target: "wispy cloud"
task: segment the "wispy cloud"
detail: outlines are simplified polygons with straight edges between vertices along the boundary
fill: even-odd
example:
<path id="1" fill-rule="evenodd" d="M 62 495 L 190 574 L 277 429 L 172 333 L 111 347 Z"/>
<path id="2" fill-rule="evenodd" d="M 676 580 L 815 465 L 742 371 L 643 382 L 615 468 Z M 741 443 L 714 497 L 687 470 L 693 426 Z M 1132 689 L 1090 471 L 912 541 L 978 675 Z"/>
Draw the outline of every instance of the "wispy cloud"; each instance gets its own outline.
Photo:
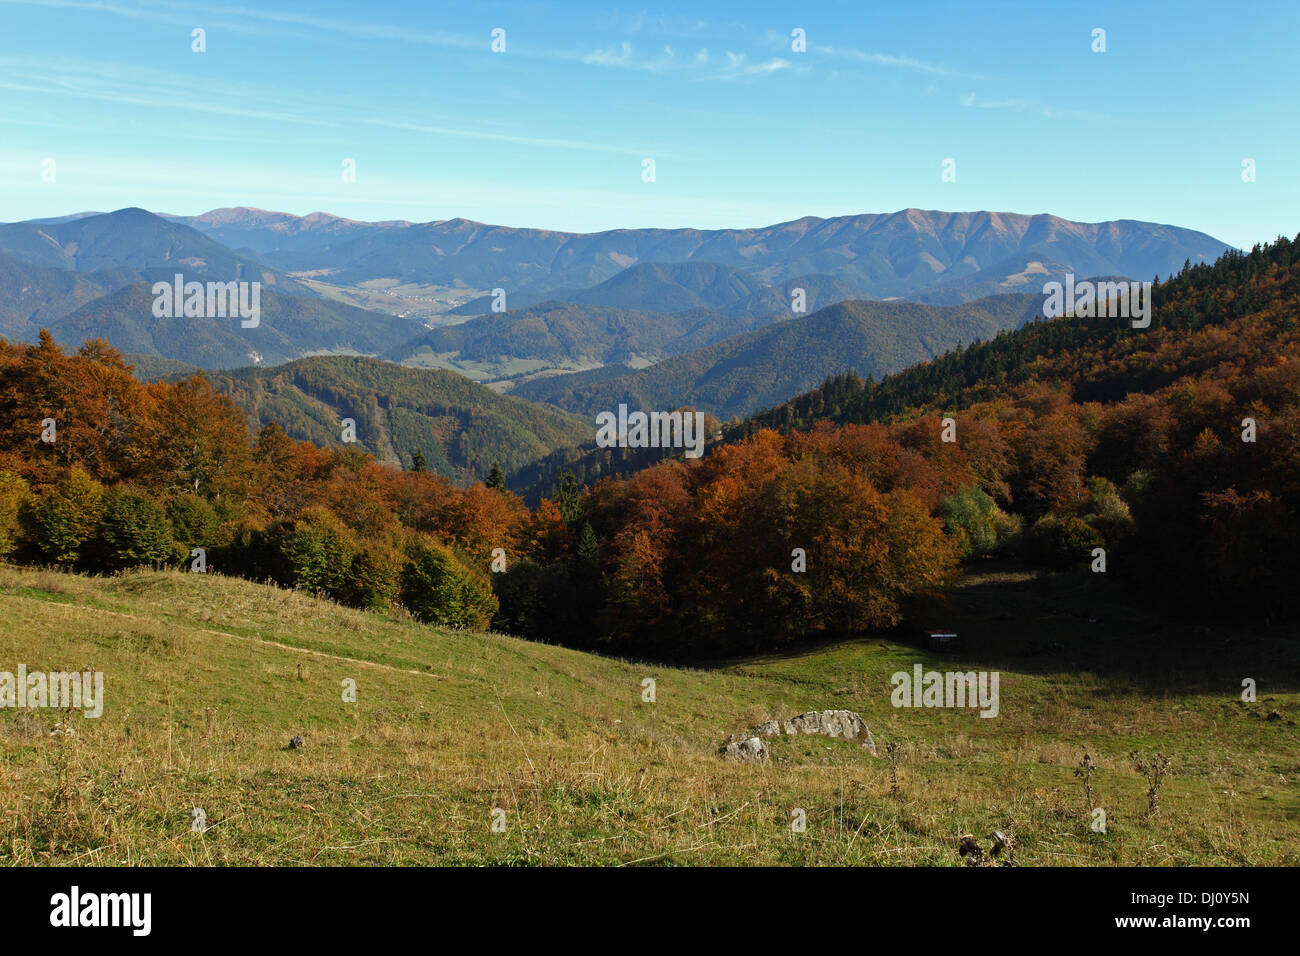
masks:
<path id="1" fill-rule="evenodd" d="M 625 41 L 616 46 L 598 49 L 581 57 L 583 63 L 604 67 L 659 72 L 678 70 L 695 74 L 701 78 L 726 80 L 759 77 L 789 69 L 793 66 L 789 59 L 775 57 L 760 61 L 751 61 L 747 54 L 725 51 L 726 62 L 716 65 L 707 48 L 701 48 L 691 55 L 680 55 L 669 45 L 664 46 L 661 52 L 651 57 L 638 57 L 630 42 Z"/>
<path id="2" fill-rule="evenodd" d="M 194 17 L 221 18 L 222 27 L 255 33 L 257 25 L 293 29 L 296 36 L 302 36 L 304 30 L 354 39 L 377 40 L 466 49 L 488 49 L 488 36 L 476 37 L 435 30 L 423 30 L 366 20 L 333 18 L 289 11 L 279 11 L 262 8 L 188 3 L 175 0 L 144 0 L 132 6 L 113 0 L 0 0 L 4 4 L 106 13 L 129 18 L 168 23 L 193 24 Z"/>
<path id="3" fill-rule="evenodd" d="M 432 135 L 493 141 L 520 145 L 537 146 L 639 156 L 667 157 L 672 155 L 661 150 L 641 149 L 594 142 L 546 137 L 536 137 L 491 131 L 449 127 L 424 125 L 410 122 L 371 118 L 364 122 L 389 128 Z"/>
<path id="4" fill-rule="evenodd" d="M 726 51 L 727 63 L 719 72 L 713 74 L 716 79 L 730 79 L 759 76 L 778 72 L 791 68 L 791 62 L 785 58 L 776 57 L 760 62 L 750 62 L 746 54 L 738 54 L 731 51 Z"/>
<path id="5" fill-rule="evenodd" d="M 630 42 L 625 41 L 615 46 L 600 48 L 582 56 L 581 61 L 587 65 L 654 72 L 698 70 L 710 63 L 708 48 L 702 48 L 691 54 L 681 54 L 668 43 L 654 56 L 638 57 Z"/>
<path id="6" fill-rule="evenodd" d="M 810 45 L 811 52 L 825 56 L 842 58 L 850 61 L 945 76 L 972 78 L 981 78 L 949 67 L 942 64 L 929 62 L 910 57 L 862 50 L 848 47 L 821 45 Z"/>
<path id="7" fill-rule="evenodd" d="M 425 124 L 373 116 L 372 108 L 362 103 L 345 104 L 333 98 L 326 110 L 320 103 L 249 84 L 201 78 L 138 65 L 71 59 L 73 58 L 0 57 L 0 90 L 12 90 L 30 96 L 74 97 L 119 105 L 164 110 L 173 115 L 179 111 L 345 130 L 353 124 L 368 124 L 431 135 L 540 147 L 637 156 L 669 157 L 669 151 L 589 141 L 485 130 L 458 123 Z M 280 103 L 285 108 L 269 109 L 243 104 Z"/>
<path id="8" fill-rule="evenodd" d="M 237 117 L 320 126 L 334 126 L 338 124 L 310 114 L 251 108 L 220 100 L 242 99 L 258 101 L 254 92 L 243 86 L 220 85 L 209 80 L 199 81 L 193 77 L 141 66 L 58 58 L 0 57 L 0 68 L 5 70 L 7 78 L 0 81 L 0 88 L 26 93 L 74 97 L 118 104 L 164 109 L 173 112 L 179 109 Z M 268 101 L 263 93 L 262 102 Z"/>
<path id="9" fill-rule="evenodd" d="M 0 0 L 0 5 L 19 5 L 100 13 L 160 23 L 224 28 L 245 33 L 270 33 L 298 38 L 327 37 L 339 41 L 401 43 L 467 51 L 489 51 L 490 37 L 486 29 L 481 37 L 443 30 L 420 29 L 362 18 L 348 19 L 257 7 L 211 5 L 177 0 L 140 0 L 135 5 L 119 0 Z M 638 55 L 629 40 L 585 52 L 511 43 L 511 56 L 581 63 L 590 66 L 657 72 L 698 69 L 712 62 L 707 47 L 688 54 L 667 43 L 649 55 Z M 700 20 L 667 19 L 640 13 L 620 23 L 622 30 L 632 35 L 693 37 L 702 35 L 709 24 Z M 790 62 L 780 58 L 752 64 L 739 54 L 740 64 L 733 59 L 715 78 L 757 76 L 789 68 Z"/>
<path id="10" fill-rule="evenodd" d="M 632 48 L 629 42 L 624 41 L 616 50 L 613 48 L 599 49 L 582 57 L 582 62 L 593 65 L 612 67 L 623 67 L 636 65 L 632 62 Z"/>

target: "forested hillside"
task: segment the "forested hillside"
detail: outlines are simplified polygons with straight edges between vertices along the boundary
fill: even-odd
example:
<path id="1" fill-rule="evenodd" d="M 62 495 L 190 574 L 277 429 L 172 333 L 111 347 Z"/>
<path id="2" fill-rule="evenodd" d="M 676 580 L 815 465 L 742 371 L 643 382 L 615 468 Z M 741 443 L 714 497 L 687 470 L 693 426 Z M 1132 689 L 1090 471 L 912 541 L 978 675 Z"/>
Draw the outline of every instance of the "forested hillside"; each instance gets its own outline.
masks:
<path id="1" fill-rule="evenodd" d="M 260 293 L 261 313 L 257 327 L 243 328 L 240 318 L 155 317 L 152 311 L 154 297 L 149 284 L 132 284 L 118 289 L 48 324 L 56 340 L 75 348 L 88 339 L 100 338 L 124 352 L 167 358 L 210 369 L 277 364 L 300 356 L 306 352 L 347 349 L 371 355 L 418 333 L 421 327 L 406 320 L 323 299 L 288 296 L 264 287 Z"/>
<path id="2" fill-rule="evenodd" d="M 339 446 L 342 419 L 354 419 L 356 446 L 388 465 L 409 469 L 420 452 L 429 470 L 459 482 L 486 480 L 494 463 L 509 474 L 560 447 L 591 440 L 593 426 L 548 406 L 500 395 L 451 371 L 409 369 L 367 358 L 338 356 L 303 359 L 270 369 L 242 369 L 208 374 L 215 389 L 231 397 L 248 415 L 253 428 L 276 423 L 291 437 L 323 447 Z"/>
<path id="3" fill-rule="evenodd" d="M 0 252 L 0 336 L 23 341 L 33 340 L 42 323 L 47 323 L 102 295 L 107 291 L 97 278 L 63 269 L 34 265 L 15 256 Z"/>
<path id="4" fill-rule="evenodd" d="M 596 573 L 575 554 L 506 580 L 520 589 L 501 604 L 527 632 L 597 634 L 616 647 L 679 651 L 716 641 L 719 648 L 771 646 L 895 623 L 915 589 L 940 586 L 959 561 L 1006 553 L 1045 567 L 1086 567 L 1140 600 L 1164 600 L 1176 614 L 1275 617 L 1296 613 L 1291 574 L 1300 557 L 1300 261 L 1293 240 L 1189 268 L 1157 288 L 1151 328 L 1136 330 L 1127 319 L 1070 318 L 1035 324 L 874 383 L 851 375 L 727 430 L 727 440 L 701 462 L 664 461 L 621 480 L 597 482 L 580 511 L 598 547 L 604 601 L 588 614 L 538 604 L 540 592 Z"/>
<path id="5" fill-rule="evenodd" d="M 1295 564 L 1300 536 L 1300 292 L 1297 241 L 1282 239 L 1247 253 L 1229 252 L 1214 264 L 1192 266 L 1156 287 L 1151 328 L 1135 330 L 1126 319 L 1069 318 L 1040 322 L 874 382 L 847 375 L 828 380 L 822 387 L 763 413 L 729 433 L 733 440 L 765 428 L 794 429 L 884 422 L 894 429 L 927 416 L 955 416 L 958 430 L 996 430 L 982 481 L 984 489 L 1032 520 L 1055 520 L 1085 507 L 1090 475 L 1117 487 L 1136 522 L 1125 576 L 1157 590 L 1222 609 L 1290 610 L 1295 600 L 1283 570 Z"/>
<path id="6" fill-rule="evenodd" d="M 1038 295 L 998 296 L 958 307 L 936 307 L 916 303 L 844 302 L 806 316 L 799 316 L 671 358 L 648 368 L 596 382 L 559 376 L 541 381 L 523 393 L 576 413 L 590 416 L 623 403 L 645 410 L 692 406 L 722 419 L 748 415 L 787 396 L 810 388 L 836 372 L 851 370 L 863 375 L 883 375 L 1008 328 L 1014 328 L 1038 310 Z"/>

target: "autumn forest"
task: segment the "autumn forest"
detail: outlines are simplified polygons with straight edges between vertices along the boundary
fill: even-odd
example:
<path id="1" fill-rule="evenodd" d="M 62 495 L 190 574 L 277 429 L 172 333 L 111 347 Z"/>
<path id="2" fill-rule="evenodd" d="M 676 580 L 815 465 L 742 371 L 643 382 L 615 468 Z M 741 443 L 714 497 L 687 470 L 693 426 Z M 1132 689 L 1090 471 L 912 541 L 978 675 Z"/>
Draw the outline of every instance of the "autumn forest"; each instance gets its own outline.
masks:
<path id="1" fill-rule="evenodd" d="M 1271 618 L 1296 612 L 1289 570 L 1300 557 L 1300 340 L 1300 259 L 1295 241 L 1283 240 L 1184 270 L 1157 285 L 1153 326 L 1135 330 L 1122 320 L 1073 317 L 1032 323 L 876 381 L 851 374 L 724 429 L 699 462 L 670 456 L 620 477 L 579 481 L 571 470 L 557 472 L 533 505 L 507 489 L 500 472 L 464 487 L 420 467 L 396 468 L 359 449 L 296 442 L 274 423 L 252 432 L 246 415 L 201 374 L 142 384 L 119 352 L 100 339 L 66 351 L 45 331 L 33 345 L 0 344 L 0 557 L 22 562 L 106 573 L 144 563 L 271 581 L 365 609 L 401 605 L 419 620 L 456 627 L 494 628 L 540 640 L 636 657 L 691 659 L 781 648 L 900 625 L 912 599 L 942 594 L 962 564 L 1009 556 L 1044 567 L 1103 570 L 1128 592 L 1181 613 Z"/>

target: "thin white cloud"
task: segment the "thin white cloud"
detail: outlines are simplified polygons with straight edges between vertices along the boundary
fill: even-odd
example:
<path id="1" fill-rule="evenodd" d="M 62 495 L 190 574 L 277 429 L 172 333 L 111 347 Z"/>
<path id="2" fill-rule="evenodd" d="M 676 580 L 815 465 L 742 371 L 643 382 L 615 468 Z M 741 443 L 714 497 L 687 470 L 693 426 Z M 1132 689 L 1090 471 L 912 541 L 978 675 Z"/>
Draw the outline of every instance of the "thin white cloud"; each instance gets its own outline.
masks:
<path id="1" fill-rule="evenodd" d="M 825 45 L 810 45 L 810 50 L 815 53 L 830 57 L 836 57 L 860 63 L 870 64 L 946 76 L 977 78 L 942 64 L 929 62 L 910 57 L 861 50 L 848 47 L 836 47 Z"/>
<path id="2" fill-rule="evenodd" d="M 599 49 L 582 57 L 582 62 L 592 65 L 614 67 L 633 66 L 632 59 L 632 49 L 630 43 L 624 41 L 615 53 L 614 48 Z"/>
<path id="3" fill-rule="evenodd" d="M 723 79 L 730 79 L 765 75 L 788 69 L 792 66 L 790 61 L 783 58 L 777 57 L 761 62 L 750 63 L 746 54 L 739 54 L 726 50 L 727 64 L 721 71 L 713 74 L 714 78 Z"/>
<path id="4" fill-rule="evenodd" d="M 195 16 L 234 18 L 223 22 L 223 26 L 248 28 L 250 22 L 329 33 L 354 39 L 358 38 L 467 49 L 487 49 L 491 38 L 485 33 L 483 37 L 474 37 L 442 31 L 421 30 L 408 27 L 363 20 L 329 18 L 309 14 L 260 8 L 188 3 L 175 0 L 144 0 L 133 7 L 108 0 L 0 0 L 0 3 L 107 13 L 125 17 L 173 23 L 192 21 Z"/>
<path id="5" fill-rule="evenodd" d="M 680 58 L 670 45 L 666 45 L 660 54 L 651 58 L 638 58 L 631 44 L 625 40 L 617 46 L 598 49 L 581 57 L 583 64 L 614 68 L 618 68 L 651 72 L 663 72 L 671 70 L 684 70 L 700 66 L 708 62 L 707 50 L 701 50 L 691 59 Z"/>
<path id="6" fill-rule="evenodd" d="M 221 103 L 221 99 L 247 99 L 255 95 L 249 88 L 210 81 L 197 82 L 193 77 L 145 67 L 68 58 L 0 57 L 0 67 L 6 71 L 8 77 L 0 82 L 0 88 L 29 94 L 67 96 L 119 104 L 165 109 L 174 112 L 179 109 L 214 114 L 325 127 L 339 125 L 315 115 L 246 107 L 230 103 Z"/>
<path id="7" fill-rule="evenodd" d="M 524 145 L 621 154 L 625 155 L 667 157 L 672 155 L 661 150 L 647 150 L 594 142 L 542 137 L 536 137 L 488 131 L 425 125 L 407 122 L 373 118 L 365 121 L 371 124 L 389 128 L 433 135 L 484 140 Z"/>
<path id="8" fill-rule="evenodd" d="M 0 90 L 13 90 L 27 95 L 71 97 L 174 112 L 178 110 L 343 130 L 354 122 L 434 135 L 542 147 L 626 155 L 667 157 L 671 154 L 661 149 L 635 148 L 607 143 L 491 131 L 450 124 L 431 125 L 373 117 L 368 106 L 353 104 L 350 108 L 334 101 L 328 111 L 309 100 L 295 100 L 249 84 L 192 77 L 145 66 L 64 58 L 49 59 L 26 56 L 0 58 Z M 273 110 L 243 106 L 244 103 L 284 102 L 287 109 Z"/>
<path id="9" fill-rule="evenodd" d="M 134 6 L 115 0 L 0 0 L 0 5 L 21 5 L 102 13 L 155 22 L 231 30 L 247 33 L 273 33 L 308 39 L 324 35 L 336 40 L 405 43 L 469 51 L 488 51 L 491 39 L 485 27 L 482 37 L 440 30 L 426 30 L 362 19 L 346 19 L 256 7 L 220 6 L 174 0 L 142 0 Z M 627 41 L 589 52 L 510 45 L 510 55 L 582 63 L 595 66 L 658 72 L 708 64 L 708 49 L 700 49 L 693 58 L 678 57 L 670 45 L 652 58 L 638 58 Z M 631 33 L 682 35 L 697 35 L 709 25 L 703 21 L 674 22 L 640 13 L 623 25 Z M 737 75 L 755 75 L 781 70 L 790 64 L 778 58 L 737 71 Z"/>

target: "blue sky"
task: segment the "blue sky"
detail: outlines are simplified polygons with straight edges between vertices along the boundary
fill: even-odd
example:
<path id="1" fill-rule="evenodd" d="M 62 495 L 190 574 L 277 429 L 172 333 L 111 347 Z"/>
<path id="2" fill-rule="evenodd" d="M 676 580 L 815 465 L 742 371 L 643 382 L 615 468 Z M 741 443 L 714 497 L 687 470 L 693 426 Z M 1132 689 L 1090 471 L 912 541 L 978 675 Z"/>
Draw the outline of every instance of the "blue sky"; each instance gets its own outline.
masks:
<path id="1" fill-rule="evenodd" d="M 644 226 L 755 226 L 797 218 L 921 208 L 1049 213 L 1087 221 L 1127 218 L 1186 225 L 1243 247 L 1300 230 L 1300 3 L 1137 3 L 683 3 L 619 7 L 614 3 L 416 3 L 268 0 L 255 6 L 145 0 L 0 0 L 0 222 L 133 205 L 180 215 L 244 204 L 302 214 L 317 210 L 363 219 L 433 220 L 462 216 L 488 222 L 581 231 Z M 205 29 L 207 53 L 191 52 L 193 28 Z M 505 53 L 492 52 L 492 30 L 505 30 Z M 955 159 L 956 182 L 942 182 L 943 160 Z M 791 50 L 795 28 L 806 31 L 806 53 Z M 1106 53 L 1092 52 L 1095 28 L 1105 29 Z M 1241 181 L 1245 158 L 1256 163 L 1256 182 Z M 343 160 L 355 160 L 356 181 L 343 182 Z M 655 160 L 655 182 L 641 178 L 645 158 Z M 41 178 L 45 159 L 54 159 L 54 182 Z"/>

